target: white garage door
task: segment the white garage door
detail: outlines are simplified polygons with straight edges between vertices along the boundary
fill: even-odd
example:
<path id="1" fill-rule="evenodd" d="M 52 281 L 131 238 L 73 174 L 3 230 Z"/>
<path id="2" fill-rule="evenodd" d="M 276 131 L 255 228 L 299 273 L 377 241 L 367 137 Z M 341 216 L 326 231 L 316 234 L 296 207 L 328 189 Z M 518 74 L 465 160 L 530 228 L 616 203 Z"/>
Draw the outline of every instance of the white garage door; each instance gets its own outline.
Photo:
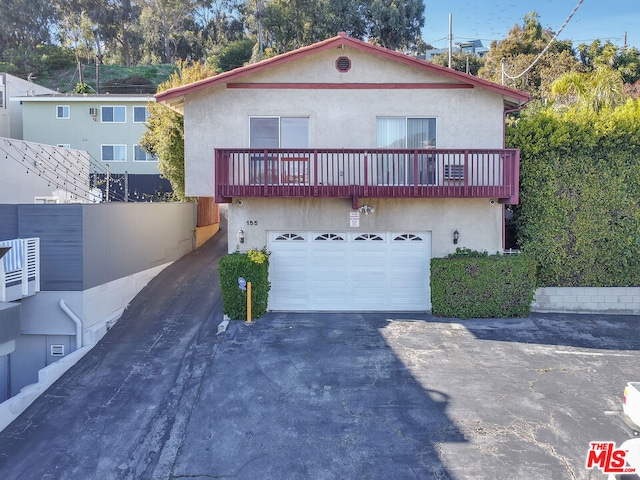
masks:
<path id="1" fill-rule="evenodd" d="M 269 308 L 273 310 L 296 311 L 426 311 L 430 309 L 429 266 L 431 247 L 431 232 L 362 233 L 348 232 L 269 232 L 269 238 L 271 290 L 269 296 Z"/>

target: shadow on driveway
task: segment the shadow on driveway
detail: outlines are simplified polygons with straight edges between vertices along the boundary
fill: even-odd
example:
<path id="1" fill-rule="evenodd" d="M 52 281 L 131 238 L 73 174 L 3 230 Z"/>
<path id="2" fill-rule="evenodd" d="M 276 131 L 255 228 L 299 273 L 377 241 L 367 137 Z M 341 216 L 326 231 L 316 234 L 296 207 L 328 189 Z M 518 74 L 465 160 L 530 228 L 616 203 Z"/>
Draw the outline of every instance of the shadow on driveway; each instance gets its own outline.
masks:
<path id="1" fill-rule="evenodd" d="M 542 313 L 532 313 L 529 317 L 520 319 L 487 319 L 455 320 L 432 317 L 433 321 L 457 323 L 461 324 L 478 339 L 513 342 L 527 344 L 537 344 L 562 346 L 585 349 L 624 350 L 640 350 L 640 337 L 638 333 L 640 326 L 640 316 L 626 315 L 614 315 Z"/>
<path id="2" fill-rule="evenodd" d="M 215 335 L 223 314 L 217 272 L 218 258 L 227 251 L 224 229 L 213 240 L 166 268 L 143 289 L 104 338 L 0 435 L 0 477 L 4 480 L 31 478 L 100 480 L 197 478 L 280 479 L 453 479 L 440 459 L 440 447 L 447 442 L 465 442 L 465 438 L 447 416 L 448 396 L 420 385 L 390 347 L 381 333 L 387 323 L 385 315 L 321 314 L 269 314 L 249 325 L 235 320 L 224 335 Z"/>
<path id="3" fill-rule="evenodd" d="M 388 322 L 383 314 L 304 314 L 270 313 L 249 325 L 244 322 L 233 322 L 220 345 L 207 380 L 186 432 L 185 441 L 172 473 L 177 477 L 185 476 L 252 479 L 361 479 L 365 478 L 422 479 L 452 479 L 440 458 L 439 449 L 445 443 L 466 441 L 447 415 L 448 396 L 423 387 L 397 357 L 382 334 Z"/>

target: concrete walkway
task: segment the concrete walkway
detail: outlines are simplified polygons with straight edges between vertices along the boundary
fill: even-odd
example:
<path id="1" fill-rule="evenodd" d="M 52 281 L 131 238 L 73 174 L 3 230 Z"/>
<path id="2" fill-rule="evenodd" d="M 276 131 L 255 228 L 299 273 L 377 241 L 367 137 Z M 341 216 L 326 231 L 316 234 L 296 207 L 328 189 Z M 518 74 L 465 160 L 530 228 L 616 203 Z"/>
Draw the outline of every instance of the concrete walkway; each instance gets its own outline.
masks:
<path id="1" fill-rule="evenodd" d="M 526 319 L 494 319 L 457 322 L 421 314 L 270 313 L 250 324 L 233 320 L 225 334 L 215 335 L 222 318 L 216 262 L 226 251 L 225 230 L 212 240 L 165 270 L 142 291 L 103 340 L 0 435 L 0 479 L 26 479 L 313 479 L 594 479 L 605 478 L 598 472 L 584 469 L 590 441 L 624 441 L 622 428 L 616 423 L 624 384 L 640 371 L 639 318 L 536 314 Z"/>

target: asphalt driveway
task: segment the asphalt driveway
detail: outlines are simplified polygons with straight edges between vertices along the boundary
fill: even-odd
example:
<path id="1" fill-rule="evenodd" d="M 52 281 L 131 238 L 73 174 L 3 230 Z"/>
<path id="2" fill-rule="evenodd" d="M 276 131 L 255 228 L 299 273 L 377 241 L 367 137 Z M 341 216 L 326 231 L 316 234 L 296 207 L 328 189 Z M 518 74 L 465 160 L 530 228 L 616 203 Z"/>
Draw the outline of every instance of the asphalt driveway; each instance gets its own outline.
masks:
<path id="1" fill-rule="evenodd" d="M 590 441 L 623 441 L 625 435 L 616 419 L 625 382 L 640 376 L 640 317 L 534 315 L 526 319 L 449 321 L 424 314 L 315 314 L 271 313 L 250 324 L 233 321 L 225 334 L 215 335 L 222 317 L 217 275 L 217 258 L 226 251 L 225 232 L 165 270 L 140 293 L 103 340 L 0 435 L 0 479 L 172 479 L 176 478 L 295 479 L 604 479 L 603 474 L 584 468 Z"/>

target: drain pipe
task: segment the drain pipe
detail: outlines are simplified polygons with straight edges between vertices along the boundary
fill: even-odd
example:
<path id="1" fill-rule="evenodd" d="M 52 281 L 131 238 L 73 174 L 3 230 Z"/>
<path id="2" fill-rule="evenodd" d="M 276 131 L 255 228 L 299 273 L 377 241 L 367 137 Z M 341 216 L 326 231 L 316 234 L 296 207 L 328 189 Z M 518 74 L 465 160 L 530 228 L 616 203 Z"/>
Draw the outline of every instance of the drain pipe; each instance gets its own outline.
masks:
<path id="1" fill-rule="evenodd" d="M 76 325 L 76 349 L 82 348 L 82 322 L 78 316 L 68 307 L 62 298 L 59 302 L 59 306 Z"/>

